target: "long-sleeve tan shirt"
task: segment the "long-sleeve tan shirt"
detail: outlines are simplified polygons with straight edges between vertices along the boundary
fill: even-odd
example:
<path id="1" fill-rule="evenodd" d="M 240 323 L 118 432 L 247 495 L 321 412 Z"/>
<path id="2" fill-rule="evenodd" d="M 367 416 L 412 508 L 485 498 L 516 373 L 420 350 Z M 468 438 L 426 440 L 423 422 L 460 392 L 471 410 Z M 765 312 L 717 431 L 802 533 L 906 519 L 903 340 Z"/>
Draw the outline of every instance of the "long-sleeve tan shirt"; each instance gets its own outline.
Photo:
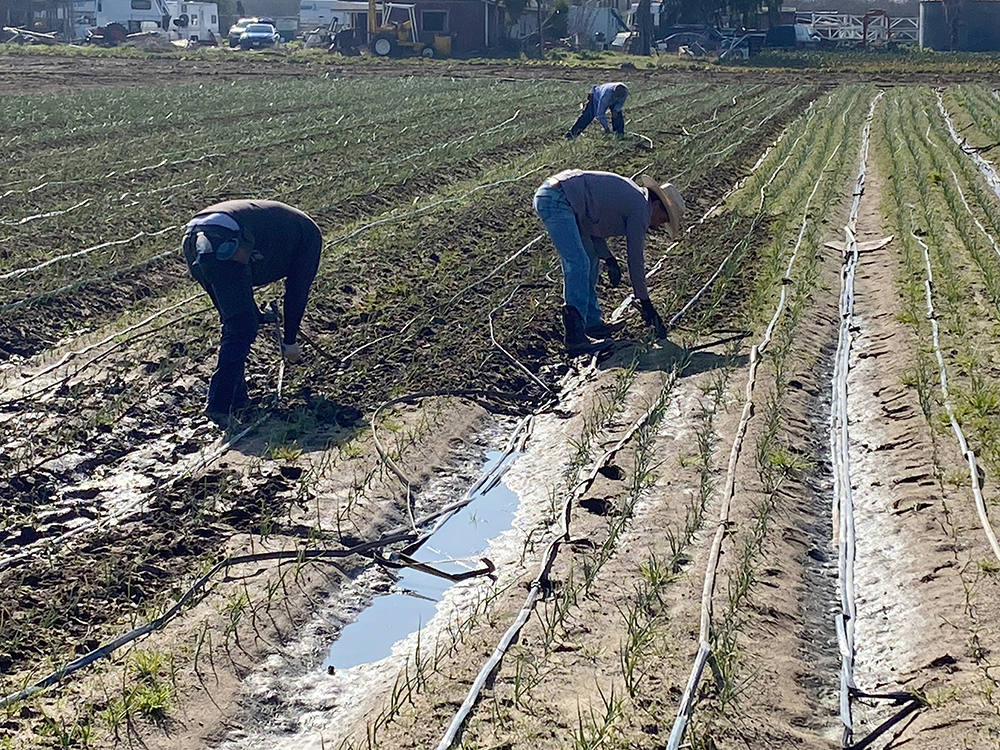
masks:
<path id="1" fill-rule="evenodd" d="M 573 169 L 561 172 L 554 176 L 574 211 L 583 242 L 592 246 L 599 256 L 609 254 L 605 238 L 622 235 L 626 239 L 628 272 L 636 299 L 648 299 L 645 277 L 644 250 L 646 233 L 649 228 L 651 213 L 647 191 L 631 180 L 614 173 Z"/>

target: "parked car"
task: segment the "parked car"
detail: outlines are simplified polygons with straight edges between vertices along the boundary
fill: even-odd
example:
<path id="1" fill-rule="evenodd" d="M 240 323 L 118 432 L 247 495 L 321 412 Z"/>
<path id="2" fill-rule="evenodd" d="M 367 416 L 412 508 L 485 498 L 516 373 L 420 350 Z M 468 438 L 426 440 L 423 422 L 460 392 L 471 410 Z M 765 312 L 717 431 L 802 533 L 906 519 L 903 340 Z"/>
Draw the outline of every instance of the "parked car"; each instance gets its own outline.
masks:
<path id="1" fill-rule="evenodd" d="M 247 26 L 240 38 L 240 47 L 244 50 L 248 50 L 254 48 L 264 48 L 278 46 L 281 40 L 276 28 L 269 24 L 255 23 Z"/>
<path id="2" fill-rule="evenodd" d="M 792 48 L 803 49 L 814 48 L 819 45 L 821 38 L 808 26 L 804 24 L 788 24 L 771 27 L 766 33 L 764 46 L 770 48 L 783 48 L 788 49 Z"/>
<path id="3" fill-rule="evenodd" d="M 676 53 L 681 46 L 691 47 L 695 45 L 706 51 L 713 51 L 719 48 L 721 39 L 718 40 L 702 32 L 694 31 L 686 31 L 673 34 L 656 42 L 656 49 L 660 52 Z"/>
<path id="4" fill-rule="evenodd" d="M 240 46 L 240 42 L 242 35 L 248 26 L 259 22 L 259 18 L 254 17 L 248 18 L 240 18 L 235 24 L 230 27 L 228 34 L 228 43 L 231 48 L 235 48 Z"/>
<path id="5" fill-rule="evenodd" d="M 765 32 L 745 32 L 735 36 L 726 38 L 721 45 L 719 59 L 721 60 L 748 59 L 758 54 L 764 45 L 765 37 Z"/>
<path id="6" fill-rule="evenodd" d="M 681 44 L 697 43 L 708 49 L 717 49 L 723 40 L 723 34 L 713 26 L 702 24 L 676 24 L 660 30 L 659 41 L 663 41 L 672 36 L 679 34 L 690 35 L 689 41 Z M 677 51 L 673 49 L 667 51 Z"/>

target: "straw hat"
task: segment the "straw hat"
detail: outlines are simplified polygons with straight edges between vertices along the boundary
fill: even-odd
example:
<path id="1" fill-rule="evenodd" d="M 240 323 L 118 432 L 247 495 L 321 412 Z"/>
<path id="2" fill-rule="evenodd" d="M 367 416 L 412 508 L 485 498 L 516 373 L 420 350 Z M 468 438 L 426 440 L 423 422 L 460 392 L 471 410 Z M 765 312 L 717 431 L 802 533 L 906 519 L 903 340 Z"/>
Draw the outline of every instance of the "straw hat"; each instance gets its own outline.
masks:
<path id="1" fill-rule="evenodd" d="M 648 190 L 659 199 L 668 212 L 667 232 L 671 239 L 677 239 L 681 232 L 681 220 L 686 207 L 684 200 L 676 187 L 669 183 L 658 184 L 650 175 L 642 174 L 638 177 L 638 184 Z"/>

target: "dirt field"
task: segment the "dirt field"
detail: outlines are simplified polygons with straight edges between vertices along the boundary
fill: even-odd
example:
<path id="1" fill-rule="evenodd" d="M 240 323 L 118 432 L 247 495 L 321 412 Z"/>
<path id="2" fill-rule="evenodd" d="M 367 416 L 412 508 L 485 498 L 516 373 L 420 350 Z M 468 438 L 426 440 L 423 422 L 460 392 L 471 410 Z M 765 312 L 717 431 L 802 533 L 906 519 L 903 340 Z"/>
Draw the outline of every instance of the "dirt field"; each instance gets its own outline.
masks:
<path id="1" fill-rule="evenodd" d="M 630 84 L 625 141 L 604 138 L 596 124 L 572 143 L 562 139 L 595 72 L 550 66 L 380 66 L 5 56 L 0 67 L 0 423 L 0 580 L 7 594 L 0 604 L 0 748 L 670 748 L 999 747 L 1000 550 L 991 525 L 1000 491 L 1000 373 L 995 333 L 1000 323 L 1000 181 L 988 160 L 1000 135 L 1000 97 L 974 74 L 870 77 L 696 70 L 612 71 Z M 273 331 L 263 326 L 247 366 L 254 409 L 224 432 L 201 414 L 218 340 L 217 317 L 176 250 L 183 223 L 208 203 L 245 196 L 283 200 L 310 212 L 324 232 L 324 256 L 303 325 L 305 364 L 281 367 Z M 598 287 L 607 318 L 626 322 L 618 342 L 599 356 L 568 360 L 561 347 L 559 261 L 530 204 L 544 176 L 569 166 L 669 178 L 688 201 L 682 240 L 651 233 L 645 258 L 652 300 L 672 330 L 656 341 L 629 302 L 629 285 Z M 259 303 L 282 296 L 275 286 L 258 292 Z"/>

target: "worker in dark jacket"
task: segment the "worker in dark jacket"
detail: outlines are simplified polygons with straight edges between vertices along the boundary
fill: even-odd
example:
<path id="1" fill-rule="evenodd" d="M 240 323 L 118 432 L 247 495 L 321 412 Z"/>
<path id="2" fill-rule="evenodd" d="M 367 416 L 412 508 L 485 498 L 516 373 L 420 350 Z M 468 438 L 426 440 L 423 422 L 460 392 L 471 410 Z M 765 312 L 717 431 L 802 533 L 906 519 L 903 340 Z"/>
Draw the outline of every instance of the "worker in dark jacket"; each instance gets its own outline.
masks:
<path id="1" fill-rule="evenodd" d="M 285 278 L 283 334 L 281 349 L 283 358 L 290 363 L 301 362 L 302 354 L 297 338 L 312 282 L 317 272 L 322 246 L 322 235 L 316 223 L 302 211 L 277 201 L 233 200 L 213 205 L 201 211 L 187 224 L 183 242 L 184 255 L 192 275 L 207 291 L 219 313 L 222 331 L 217 367 L 210 383 L 206 413 L 214 417 L 222 417 L 245 406 L 248 400 L 245 378 L 245 362 L 258 330 L 260 314 L 253 295 L 253 288 Z"/>
<path id="2" fill-rule="evenodd" d="M 606 134 L 613 131 L 620 138 L 624 138 L 624 121 L 623 108 L 629 92 L 627 86 L 620 82 L 614 82 L 593 86 L 581 114 L 574 125 L 564 136 L 568 139 L 572 139 L 580 135 L 589 124 L 596 118 L 602 126 Z M 607 110 L 611 111 L 611 126 L 610 128 L 606 116 Z"/>
<path id="3" fill-rule="evenodd" d="M 626 237 L 628 271 L 635 298 L 639 302 L 644 322 L 655 329 L 658 337 L 666 336 L 663 322 L 650 301 L 645 281 L 644 243 L 647 231 L 666 225 L 669 237 L 677 239 L 680 235 L 684 202 L 676 188 L 668 183 L 661 185 L 647 175 L 641 175 L 638 183 L 614 173 L 594 171 L 566 170 L 545 180 L 535 193 L 534 206 L 560 256 L 564 280 L 564 300 L 563 315 L 566 349 L 572 355 L 591 351 L 599 346 L 597 339 L 609 338 L 613 331 L 603 320 L 596 293 L 600 258 L 613 258 L 607 247 L 606 238 L 614 236 Z"/>

